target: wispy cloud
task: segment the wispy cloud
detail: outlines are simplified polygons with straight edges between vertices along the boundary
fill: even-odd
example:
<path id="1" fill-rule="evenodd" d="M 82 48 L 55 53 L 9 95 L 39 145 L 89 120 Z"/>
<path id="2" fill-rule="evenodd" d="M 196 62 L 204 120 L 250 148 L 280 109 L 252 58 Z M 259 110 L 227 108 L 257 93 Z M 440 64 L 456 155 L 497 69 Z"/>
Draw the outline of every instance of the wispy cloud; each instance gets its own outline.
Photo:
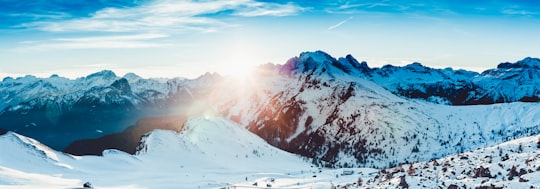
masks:
<path id="1" fill-rule="evenodd" d="M 62 12 L 54 12 L 48 11 L 50 12 L 40 13 L 14 13 L 6 14 L 6 16 L 13 17 L 24 18 L 28 18 L 33 20 L 48 19 L 65 19 L 70 17 L 69 14 Z"/>
<path id="2" fill-rule="evenodd" d="M 302 8 L 295 5 L 291 3 L 286 4 L 268 3 L 262 3 L 256 2 L 258 3 L 249 4 L 245 7 L 241 7 L 235 15 L 250 17 L 257 16 L 284 16 L 295 15 L 299 12 L 304 10 L 306 10 Z"/>
<path id="3" fill-rule="evenodd" d="M 28 28 L 33 28 L 45 31 L 54 32 L 70 32 L 85 31 L 108 32 L 128 32 L 183 31 L 197 31 L 208 32 L 227 25 L 227 24 L 214 17 L 203 16 L 226 11 L 231 11 L 230 16 L 242 16 L 246 17 L 257 16 L 286 16 L 295 14 L 303 9 L 290 3 L 286 4 L 259 2 L 252 0 L 213 0 L 205 1 L 185 0 L 181 1 L 165 0 L 156 0 L 135 7 L 117 8 L 108 8 L 102 9 L 92 14 L 88 17 L 51 21 L 42 21 L 26 23 L 19 25 L 19 27 Z"/>
<path id="4" fill-rule="evenodd" d="M 35 17 L 37 21 L 19 24 L 19 28 L 35 29 L 53 33 L 74 33 L 84 37 L 70 38 L 58 38 L 19 43 L 24 46 L 15 50 L 20 51 L 42 51 L 62 49 L 97 49 L 136 48 L 165 47 L 172 45 L 156 39 L 165 38 L 185 32 L 214 32 L 226 27 L 235 26 L 234 23 L 223 22 L 221 17 L 212 16 L 213 14 L 226 13 L 225 16 L 235 17 L 280 16 L 294 15 L 304 9 L 291 3 L 284 4 L 263 2 L 258 2 L 254 0 L 209 0 L 205 1 L 189 0 L 152 0 L 137 6 L 125 7 L 110 7 L 101 9 L 83 17 L 71 17 L 64 14 L 56 13 L 51 17 L 39 15 L 23 15 Z M 90 35 L 101 35 L 94 38 Z"/>
<path id="5" fill-rule="evenodd" d="M 150 33 L 148 34 L 127 35 L 107 36 L 90 37 L 74 38 L 57 38 L 56 40 L 60 41 L 73 42 L 84 42 L 105 41 L 136 41 L 154 39 L 163 38 L 168 36 L 164 34 L 156 34 Z"/>
<path id="6" fill-rule="evenodd" d="M 421 15 L 426 16 L 449 17 L 463 15 L 509 16 L 535 17 L 540 15 L 540 9 L 535 1 L 513 1 L 509 0 L 491 1 L 472 1 L 465 3 L 457 1 L 434 1 L 426 2 L 405 0 L 401 1 L 375 0 L 351 0 L 349 1 L 340 1 L 341 3 L 336 3 L 331 6 L 327 6 L 323 8 L 327 13 L 338 14 L 357 14 L 371 15 L 375 14 L 398 15 Z"/>
<path id="7" fill-rule="evenodd" d="M 97 68 L 101 69 L 110 68 L 115 68 L 119 66 L 116 64 L 111 64 L 99 63 L 101 64 L 96 64 L 82 65 L 79 67 L 86 68 Z"/>
<path id="8" fill-rule="evenodd" d="M 501 11 L 502 14 L 509 15 L 519 15 L 524 16 L 537 15 L 540 13 L 531 11 L 523 10 L 509 9 L 505 9 Z"/>
<path id="9" fill-rule="evenodd" d="M 68 38 L 56 38 L 51 40 L 41 41 L 32 41 L 28 42 L 24 41 L 20 43 L 25 46 L 15 50 L 19 51 L 42 51 L 64 49 L 106 49 L 129 48 L 146 48 L 165 47 L 170 46 L 170 44 L 153 42 L 152 40 L 168 37 L 168 35 L 160 34 L 153 34 L 148 34 L 123 35 L 109 36 L 90 37 Z"/>
<path id="10" fill-rule="evenodd" d="M 338 23 L 327 28 L 328 30 L 332 30 L 339 27 L 347 22 L 352 19 L 353 19 L 353 17 L 349 17 L 349 18 L 342 21 Z"/>

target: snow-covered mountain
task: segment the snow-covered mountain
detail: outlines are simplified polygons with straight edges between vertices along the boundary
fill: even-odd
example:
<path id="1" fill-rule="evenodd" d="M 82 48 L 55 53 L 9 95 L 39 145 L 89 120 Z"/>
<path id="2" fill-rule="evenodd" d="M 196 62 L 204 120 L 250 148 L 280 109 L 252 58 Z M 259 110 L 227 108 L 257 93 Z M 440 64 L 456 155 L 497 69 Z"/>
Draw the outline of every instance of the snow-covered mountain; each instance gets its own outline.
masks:
<path id="1" fill-rule="evenodd" d="M 336 59 L 321 51 L 303 53 L 282 65 L 266 64 L 253 71 L 251 78 L 222 77 L 216 74 L 206 74 L 194 80 L 182 79 L 144 79 L 134 74 L 119 77 L 110 71 L 104 71 L 73 80 L 54 76 L 50 78 L 37 78 L 30 76 L 15 79 L 7 77 L 0 85 L 0 93 L 4 99 L 0 116 L 0 127 L 33 137 L 60 151 L 76 140 L 102 137 L 106 135 L 121 132 L 140 119 L 150 116 L 179 115 L 199 116 L 210 113 L 223 115 L 237 122 L 276 147 L 314 159 L 317 164 L 340 167 L 362 166 L 375 167 L 388 167 L 399 163 L 426 160 L 481 147 L 492 145 L 512 139 L 540 133 L 540 110 L 536 104 L 539 59 L 527 58 L 516 63 L 504 63 L 481 74 L 462 70 L 428 68 L 417 63 L 402 67 L 386 66 L 379 68 L 369 68 L 366 62 L 359 62 L 350 55 Z M 469 106 L 449 106 L 443 104 L 493 104 Z M 93 141 L 82 145 L 92 145 Z M 494 104 L 496 102 L 515 102 Z"/>
<path id="2" fill-rule="evenodd" d="M 355 62 L 343 63 L 343 59 L 337 60 L 325 53 L 319 51 L 303 53 L 298 57 L 292 59 L 279 68 L 279 73 L 256 81 L 257 86 L 268 90 L 255 90 L 229 107 L 220 107 L 227 110 L 226 115 L 244 125 L 252 132 L 263 138 L 271 144 L 287 151 L 316 159 L 317 163 L 328 166 L 347 167 L 384 167 L 393 166 L 399 163 L 427 160 L 476 148 L 492 145 L 515 138 L 540 133 L 540 110 L 537 103 L 510 103 L 476 106 L 448 106 L 403 98 L 395 95 L 373 82 L 368 75 L 357 76 L 365 72 L 353 71 Z"/>
<path id="3" fill-rule="evenodd" d="M 295 72 L 312 72 L 315 76 L 324 73 L 330 76 L 341 73 L 366 79 L 374 82 L 393 93 L 399 96 L 416 99 L 422 99 L 437 103 L 459 105 L 489 104 L 520 101 L 527 102 L 540 102 L 540 59 L 528 57 L 515 63 L 501 63 L 494 69 L 487 70 L 480 74 L 475 72 L 463 70 L 455 70 L 451 68 L 439 69 L 426 67 L 417 62 L 401 67 L 387 65 L 380 68 L 370 68 L 366 62 L 360 62 L 350 55 L 343 58 L 335 59 L 326 53 L 318 51 L 316 56 L 304 56 L 306 52 L 297 57 L 290 60 L 298 63 L 287 63 L 282 68 L 286 70 L 295 70 Z M 325 62 L 325 64 L 317 64 Z"/>
<path id="4" fill-rule="evenodd" d="M 373 69 L 368 78 L 382 86 L 395 94 L 406 97 L 424 99 L 432 102 L 459 105 L 490 104 L 496 103 L 524 101 L 525 102 L 540 102 L 540 90 L 540 59 L 528 57 L 515 63 L 501 63 L 494 69 L 487 70 L 480 74 L 464 70 L 454 70 L 450 68 L 442 69 L 436 69 L 425 67 L 419 63 L 415 63 L 402 67 L 395 67 L 390 65 L 379 68 Z"/>
<path id="5" fill-rule="evenodd" d="M 515 63 L 502 63 L 498 65 L 496 69 L 485 70 L 480 77 L 473 78 L 473 83 L 479 86 L 482 86 L 482 90 L 478 91 L 476 96 L 497 102 L 513 102 L 517 101 L 534 102 L 540 102 L 540 59 L 528 57 Z"/>
<path id="6" fill-rule="evenodd" d="M 142 149 L 137 155 L 131 155 L 115 150 L 105 150 L 102 156 L 73 156 L 55 151 L 34 140 L 12 132 L 0 136 L 0 188 L 80 188 L 86 181 L 90 181 L 96 188 L 214 188 L 222 187 L 255 178 L 263 173 L 281 175 L 315 171 L 309 162 L 305 162 L 301 157 L 280 150 L 272 146 L 235 123 L 227 119 L 203 117 L 190 119 L 180 132 L 157 130 L 150 133 L 143 138 Z"/>
<path id="7" fill-rule="evenodd" d="M 111 71 L 106 70 L 73 80 L 54 75 L 49 78 L 38 78 L 31 76 L 16 78 L 5 78 L 0 84 L 0 96 L 4 99 L 0 103 L 0 127 L 9 130 L 33 137 L 56 149 L 61 150 L 75 140 L 86 138 L 95 138 L 108 134 L 122 131 L 140 119 L 147 116 L 175 113 L 182 113 L 182 106 L 188 106 L 194 102 L 194 94 L 198 98 L 204 98 L 209 86 L 213 84 L 212 80 L 221 77 L 215 74 L 208 74 L 194 80 L 176 78 L 163 81 L 155 79 L 144 79 L 132 73 L 127 74 L 123 77 L 118 77 Z"/>
<path id="8" fill-rule="evenodd" d="M 456 105 L 477 103 L 472 93 L 478 87 L 470 80 L 478 75 L 479 73 L 462 70 L 454 70 L 450 68 L 444 69 L 435 69 L 424 66 L 417 62 L 401 67 L 396 67 L 391 65 L 387 65 L 381 68 L 374 69 L 368 77 L 368 79 L 375 82 L 395 94 L 401 96 L 409 98 L 420 99 L 442 104 L 456 104 Z"/>
<path id="9" fill-rule="evenodd" d="M 38 142 L 10 132 L 0 138 L 0 185 L 19 184 L 34 186 L 26 177 L 46 184 L 63 183 L 62 187 L 80 186 L 84 180 L 93 180 L 97 185 L 126 187 L 133 178 L 153 177 L 141 180 L 131 188 L 153 187 L 153 179 L 161 180 L 174 172 L 182 174 L 174 178 L 189 186 L 225 186 L 231 183 L 247 186 L 257 183 L 275 184 L 272 178 L 253 175 L 267 170 L 280 172 L 279 179 L 288 179 L 286 172 L 301 177 L 323 177 L 309 181 L 291 177 L 292 181 L 278 185 L 289 187 L 297 186 L 328 188 L 333 182 L 348 183 L 356 175 L 333 180 L 340 170 L 308 170 L 310 165 L 301 158 L 280 150 L 303 156 L 316 166 L 340 168 L 344 167 L 385 168 L 412 162 L 425 162 L 435 158 L 450 158 L 455 154 L 496 145 L 507 141 L 540 134 L 540 109 L 538 105 L 539 59 L 529 58 L 513 63 L 504 63 L 493 69 L 478 73 L 461 70 L 428 68 L 417 63 L 402 67 L 386 66 L 379 68 L 369 68 L 366 62 L 360 62 L 349 56 L 337 59 L 321 51 L 303 53 L 282 65 L 266 64 L 256 69 L 247 77 L 223 77 L 216 74 L 206 74 L 196 79 L 144 79 L 134 74 L 119 77 L 111 71 L 104 71 L 73 80 L 59 77 L 39 78 L 29 76 L 18 78 L 5 78 L 0 84 L 1 105 L 0 128 L 27 135 L 60 151 L 69 145 L 70 152 L 80 154 L 98 154 L 110 147 L 137 154 L 135 156 L 115 150 L 105 150 L 102 157 L 66 155 L 52 150 Z M 361 177 L 375 187 L 393 185 L 402 181 L 390 175 L 388 180 L 378 180 L 370 174 L 374 169 L 353 169 L 362 173 Z M 459 182 L 448 174 L 448 183 L 478 185 L 478 180 Z M 44 167 L 43 172 L 33 172 L 32 167 Z M 120 172 L 130 172 L 124 177 L 113 177 Z M 96 164 L 113 167 L 102 171 Z M 234 172 L 234 178 L 223 179 L 229 172 Z M 526 156 L 537 153 L 531 146 Z M 161 172 L 155 176 L 140 172 Z M 475 167 L 474 174 L 486 171 Z M 173 131 L 151 131 L 157 128 Z M 487 180 L 494 184 L 501 180 Z M 174 188 L 167 183 L 164 188 Z"/>

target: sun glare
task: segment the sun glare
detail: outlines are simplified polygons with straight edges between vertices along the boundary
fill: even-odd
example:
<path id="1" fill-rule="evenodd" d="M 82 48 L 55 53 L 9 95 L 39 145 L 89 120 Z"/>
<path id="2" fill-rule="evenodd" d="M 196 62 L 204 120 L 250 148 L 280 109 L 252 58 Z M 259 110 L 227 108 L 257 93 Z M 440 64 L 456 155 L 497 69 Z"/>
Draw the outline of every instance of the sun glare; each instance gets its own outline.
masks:
<path id="1" fill-rule="evenodd" d="M 230 82 L 227 82 L 227 85 L 232 86 L 236 86 L 236 92 L 246 95 L 242 93 L 244 93 L 248 91 L 252 88 L 254 87 L 256 78 L 252 67 L 245 64 L 243 65 L 233 67 L 235 68 L 229 73 Z"/>
<path id="2" fill-rule="evenodd" d="M 231 72 L 227 75 L 229 75 L 234 78 L 239 79 L 245 79 L 249 78 L 252 73 L 253 69 L 251 66 L 244 64 L 240 64 L 236 66 L 229 71 Z"/>

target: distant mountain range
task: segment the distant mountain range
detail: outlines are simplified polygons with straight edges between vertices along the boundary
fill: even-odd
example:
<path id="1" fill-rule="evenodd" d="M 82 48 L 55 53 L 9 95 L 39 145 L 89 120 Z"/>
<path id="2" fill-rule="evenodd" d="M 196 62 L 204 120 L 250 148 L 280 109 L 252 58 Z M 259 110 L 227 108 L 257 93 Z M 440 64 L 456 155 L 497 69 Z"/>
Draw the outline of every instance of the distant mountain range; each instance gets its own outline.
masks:
<path id="1" fill-rule="evenodd" d="M 35 138 L 58 150 L 62 150 L 73 141 L 86 138 L 95 138 L 108 134 L 122 131 L 128 127 L 135 124 L 137 120 L 148 116 L 165 114 L 184 113 L 184 106 L 189 106 L 196 101 L 195 97 L 200 98 L 205 98 L 207 92 L 213 83 L 208 81 L 222 77 L 215 74 L 208 74 L 194 80 L 189 80 L 178 78 L 170 79 L 165 81 L 154 79 L 144 79 L 134 74 L 127 74 L 122 77 L 117 76 L 111 71 L 106 70 L 73 80 L 54 75 L 49 78 L 37 78 L 33 76 L 29 76 L 18 78 L 5 78 L 0 84 L 0 95 L 2 99 L 0 103 L 0 127 L 12 131 Z"/>
<path id="2" fill-rule="evenodd" d="M 369 68 L 366 62 L 359 62 L 349 54 L 344 58 L 336 59 L 321 51 L 302 53 L 297 59 L 291 59 L 283 68 L 288 69 L 294 69 L 295 73 L 311 74 L 318 75 L 325 74 L 332 77 L 339 77 L 340 74 L 369 80 L 381 86 L 387 90 L 399 96 L 416 99 L 423 99 L 431 102 L 455 105 L 466 105 L 489 104 L 520 101 L 525 102 L 540 102 L 540 59 L 528 57 L 515 63 L 501 63 L 494 69 L 490 69 L 480 73 L 463 70 L 455 70 L 451 68 L 437 69 L 426 67 L 417 62 L 401 67 L 387 65 L 380 68 Z"/>
<path id="3" fill-rule="evenodd" d="M 462 70 L 428 68 L 417 63 L 401 67 L 387 66 L 380 68 L 369 68 L 366 62 L 360 62 L 350 55 L 336 59 L 321 51 L 302 53 L 282 65 L 266 64 L 254 70 L 250 79 L 246 80 L 214 74 L 206 74 L 196 79 L 144 79 L 132 73 L 121 77 L 108 70 L 72 80 L 53 75 L 49 78 L 38 78 L 31 76 L 16 78 L 5 78 L 0 84 L 0 128 L 12 131 L 34 138 L 55 149 L 77 154 L 97 154 L 104 149 L 115 148 L 134 153 L 141 137 L 154 128 L 176 129 L 167 125 L 167 120 L 175 120 L 182 116 L 224 116 L 238 123 L 276 147 L 313 159 L 315 164 L 337 167 L 365 166 L 372 167 L 390 167 L 400 163 L 426 160 L 478 148 L 497 144 L 513 139 L 540 133 L 540 109 L 538 105 L 540 94 L 540 59 L 526 58 L 515 63 L 502 63 L 496 68 L 479 73 Z M 483 106 L 456 106 L 456 105 L 481 105 Z"/>

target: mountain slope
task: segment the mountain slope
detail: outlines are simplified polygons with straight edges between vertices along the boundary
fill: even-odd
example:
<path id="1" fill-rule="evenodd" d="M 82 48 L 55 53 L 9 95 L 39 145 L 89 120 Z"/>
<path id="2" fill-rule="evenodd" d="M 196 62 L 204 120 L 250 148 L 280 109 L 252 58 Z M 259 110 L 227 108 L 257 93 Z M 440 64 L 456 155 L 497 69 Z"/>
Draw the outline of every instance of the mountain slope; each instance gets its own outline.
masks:
<path id="1" fill-rule="evenodd" d="M 12 186 L 24 188 L 32 187 L 51 188 L 74 188 L 81 187 L 84 182 L 89 181 L 97 188 L 176 188 L 180 187 L 195 188 L 206 188 L 223 187 L 232 182 L 241 182 L 260 173 L 269 173 L 283 175 L 287 173 L 306 172 L 311 171 L 311 165 L 298 156 L 280 150 L 270 145 L 233 122 L 222 118 L 194 118 L 185 123 L 185 127 L 178 133 L 170 131 L 156 130 L 145 136 L 143 142 L 143 150 L 136 155 L 131 155 L 115 150 L 105 150 L 102 156 L 69 156 L 50 149 L 32 139 L 11 132 L 6 135 L 0 136 L 0 143 L 4 148 L 0 149 L 0 187 L 8 187 Z M 23 178 L 45 178 L 50 180 L 31 181 Z"/>
<path id="2" fill-rule="evenodd" d="M 337 169 L 322 169 L 309 179 L 305 179 L 301 177 L 291 178 L 277 178 L 272 183 L 273 187 L 284 188 L 405 188 L 447 188 L 451 189 L 466 188 L 485 189 L 508 188 L 540 188 L 540 135 L 514 140 L 498 145 L 436 159 L 408 164 L 402 164 L 387 169 L 373 170 L 359 168 Z M 234 185 L 248 187 L 249 185 L 239 183 Z M 264 181 L 265 177 L 254 180 Z"/>
<path id="3" fill-rule="evenodd" d="M 305 164 L 299 157 L 292 154 L 286 153 L 266 143 L 265 141 L 241 127 L 228 120 L 221 118 L 195 118 L 187 121 L 184 127 L 178 134 L 167 131 L 155 131 L 143 138 L 143 148 L 138 152 L 139 156 L 144 157 L 148 155 L 166 158 L 172 155 L 181 156 L 186 162 L 184 167 L 192 166 L 202 168 L 228 169 L 243 170 L 258 170 L 267 167 L 275 163 L 280 164 L 274 169 L 290 168 Z"/>
<path id="4" fill-rule="evenodd" d="M 290 152 L 313 158 L 321 165 L 340 167 L 384 167 L 393 166 L 399 163 L 424 160 L 495 144 L 515 138 L 540 133 L 540 110 L 537 103 L 517 103 L 482 106 L 448 106 L 429 103 L 422 101 L 412 101 L 396 96 L 369 80 L 358 77 L 359 72 L 348 72 L 331 56 L 320 52 L 304 53 L 281 67 L 278 74 L 255 81 L 257 86 L 267 90 L 254 90 L 232 104 L 225 104 L 221 107 L 230 118 L 237 121 L 273 145 Z"/>
<path id="5" fill-rule="evenodd" d="M 406 164 L 385 170 L 381 170 L 373 179 L 366 181 L 362 187 L 393 188 L 397 187 L 403 180 L 410 188 L 421 188 L 438 186 L 444 188 L 540 188 L 540 135 L 535 136 L 515 140 L 491 147 L 476 150 L 426 162 L 417 162 L 413 164 Z"/>
<path id="6" fill-rule="evenodd" d="M 0 137 L 0 142 L 10 153 L 0 153 L 0 188 L 80 188 L 84 182 L 89 181 L 97 188 L 178 188 L 178 186 L 193 188 L 217 188 L 229 186 L 252 187 L 256 183 L 263 188 L 267 183 L 274 187 L 313 188 L 345 187 L 350 188 L 398 188 L 406 185 L 411 188 L 421 188 L 437 186 L 444 188 L 500 188 L 534 188 L 540 186 L 538 176 L 540 165 L 540 135 L 528 137 L 493 146 L 429 161 L 404 164 L 391 168 L 379 170 L 369 169 L 310 169 L 308 164 L 293 155 L 288 154 L 270 146 L 232 122 L 221 118 L 197 118 L 189 121 L 180 133 L 165 131 L 154 131 L 145 137 L 145 150 L 134 156 L 112 150 L 104 151 L 104 157 L 82 156 L 67 156 L 49 149 L 36 141 L 11 132 Z M 246 153 L 249 157 L 235 157 L 240 153 Z M 16 154 L 19 159 L 14 159 L 12 154 Z M 256 148 L 258 155 L 253 154 Z"/>

